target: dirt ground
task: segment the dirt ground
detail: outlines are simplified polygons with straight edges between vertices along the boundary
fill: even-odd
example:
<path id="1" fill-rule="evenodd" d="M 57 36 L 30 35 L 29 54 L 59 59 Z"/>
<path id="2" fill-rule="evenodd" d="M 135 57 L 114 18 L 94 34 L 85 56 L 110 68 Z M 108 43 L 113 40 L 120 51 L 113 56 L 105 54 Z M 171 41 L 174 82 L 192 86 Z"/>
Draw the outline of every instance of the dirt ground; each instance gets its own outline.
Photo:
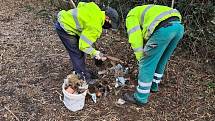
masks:
<path id="1" fill-rule="evenodd" d="M 214 65 L 205 66 L 204 63 L 198 63 L 192 60 L 187 60 L 183 55 L 181 48 L 177 48 L 177 52 L 171 59 L 166 71 L 164 80 L 162 81 L 159 92 L 151 95 L 149 102 L 146 106 L 140 107 L 133 105 L 119 105 L 115 103 L 121 96 L 114 87 L 115 80 L 112 76 L 108 75 L 99 80 L 106 80 L 112 88 L 108 96 L 99 98 L 96 104 L 90 99 L 86 99 L 86 103 L 83 110 L 76 112 L 72 112 L 67 109 L 62 102 L 59 97 L 62 92 L 62 87 L 63 80 L 71 71 L 68 55 L 54 30 L 52 16 L 55 10 L 47 5 L 48 1 L 36 0 L 0 0 L 0 78 L 0 121 L 10 121 L 14 120 L 25 121 L 29 120 L 42 121 L 46 120 L 53 121 L 64 121 L 68 120 L 85 121 L 165 121 L 163 120 L 172 121 L 215 121 L 215 72 Z M 98 41 L 97 45 L 105 52 L 122 60 L 127 62 L 131 68 L 131 72 L 137 68 L 133 55 L 126 38 L 119 35 L 110 33 L 107 35 L 103 35 Z M 102 69 L 95 66 L 92 60 L 88 59 L 87 63 L 90 68 L 98 71 Z M 111 66 L 107 64 L 103 68 Z"/>

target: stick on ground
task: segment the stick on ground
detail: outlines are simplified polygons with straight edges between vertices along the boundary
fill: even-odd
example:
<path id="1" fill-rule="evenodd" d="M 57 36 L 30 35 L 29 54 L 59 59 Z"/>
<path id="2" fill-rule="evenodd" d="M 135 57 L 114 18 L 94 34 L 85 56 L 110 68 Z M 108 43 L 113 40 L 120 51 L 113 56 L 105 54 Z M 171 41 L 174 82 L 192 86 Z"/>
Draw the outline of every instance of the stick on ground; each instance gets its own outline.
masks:
<path id="1" fill-rule="evenodd" d="M 10 110 L 5 106 L 3 107 L 8 111 L 15 117 L 17 121 L 20 121 L 18 117 Z"/>

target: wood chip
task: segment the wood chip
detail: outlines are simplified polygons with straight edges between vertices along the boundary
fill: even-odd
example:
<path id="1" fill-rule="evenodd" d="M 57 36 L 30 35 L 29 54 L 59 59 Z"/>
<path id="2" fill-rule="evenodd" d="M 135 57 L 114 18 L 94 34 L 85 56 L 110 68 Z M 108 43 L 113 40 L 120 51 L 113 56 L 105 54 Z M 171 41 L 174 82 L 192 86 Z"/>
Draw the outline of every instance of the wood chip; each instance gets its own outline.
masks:
<path id="1" fill-rule="evenodd" d="M 123 61 L 115 57 L 111 56 L 106 56 L 107 58 L 113 61 L 118 61 L 116 62 L 125 63 Z"/>

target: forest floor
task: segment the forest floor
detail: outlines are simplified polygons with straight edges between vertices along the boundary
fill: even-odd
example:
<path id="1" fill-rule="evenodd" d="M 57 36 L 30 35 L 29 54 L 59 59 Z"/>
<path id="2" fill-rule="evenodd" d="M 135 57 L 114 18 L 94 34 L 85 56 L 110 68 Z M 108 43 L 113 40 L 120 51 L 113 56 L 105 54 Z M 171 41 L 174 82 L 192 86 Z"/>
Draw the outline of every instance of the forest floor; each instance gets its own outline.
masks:
<path id="1" fill-rule="evenodd" d="M 100 75 L 100 81 L 106 80 L 111 88 L 111 92 L 106 96 L 97 99 L 97 103 L 95 103 L 89 98 L 86 99 L 85 105 L 83 110 L 76 112 L 72 112 L 67 109 L 62 102 L 59 97 L 62 92 L 62 86 L 63 80 L 67 75 L 71 73 L 71 69 L 68 55 L 59 38 L 54 30 L 52 15 L 54 14 L 55 9 L 47 6 L 47 2 L 40 0 L 1 0 L 0 17 L 0 106 L 0 121 L 7 121 L 15 120 L 24 121 L 37 120 L 44 121 L 44 120 L 55 121 L 73 120 L 82 121 L 162 121 L 166 120 L 171 121 L 215 121 L 215 69 L 214 65 L 205 66 L 205 63 L 197 63 L 196 61 L 186 58 L 180 47 L 177 48 L 177 52 L 173 55 L 167 67 L 164 79 L 161 83 L 159 92 L 151 94 L 148 104 L 143 107 L 128 104 L 120 105 L 116 103 L 121 96 L 114 87 L 115 79 L 112 75 L 106 75 L 103 79 Z M 102 35 L 97 44 L 100 50 L 104 51 L 108 54 L 118 58 L 129 64 L 130 72 L 134 72 L 137 68 L 136 62 L 126 38 L 117 34 L 113 34 L 109 32 L 107 35 Z M 99 68 L 94 65 L 90 57 L 87 61 L 88 68 L 98 71 L 111 66 L 108 61 L 103 68 Z"/>

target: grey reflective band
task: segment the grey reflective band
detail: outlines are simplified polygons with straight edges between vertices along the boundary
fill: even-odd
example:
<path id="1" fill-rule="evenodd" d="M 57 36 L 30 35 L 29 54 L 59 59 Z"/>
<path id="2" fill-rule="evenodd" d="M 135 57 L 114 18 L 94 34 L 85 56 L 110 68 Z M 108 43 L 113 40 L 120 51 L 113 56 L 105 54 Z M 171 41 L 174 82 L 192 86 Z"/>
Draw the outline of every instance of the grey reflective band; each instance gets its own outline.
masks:
<path id="1" fill-rule="evenodd" d="M 60 11 L 57 15 L 57 20 L 59 23 L 61 16 Z"/>
<path id="2" fill-rule="evenodd" d="M 139 89 L 139 87 L 137 87 L 137 91 L 140 93 L 145 94 L 150 93 L 150 89 L 146 90 Z"/>
<path id="3" fill-rule="evenodd" d="M 129 35 L 134 32 L 141 29 L 139 25 L 138 25 L 134 27 L 128 31 L 128 35 Z"/>
<path id="4" fill-rule="evenodd" d="M 142 26 L 144 22 L 144 18 L 147 11 L 152 7 L 153 7 L 153 5 L 149 5 L 149 7 L 148 5 L 142 13 L 141 16 L 141 24 Z"/>
<path id="5" fill-rule="evenodd" d="M 162 13 L 155 18 L 149 26 L 148 29 L 148 35 L 149 33 L 148 37 L 149 36 L 152 34 L 153 30 L 154 27 L 155 29 L 155 25 L 160 19 L 169 14 L 176 13 L 180 13 L 175 9 L 173 9 Z"/>
<path id="6" fill-rule="evenodd" d="M 78 10 L 76 9 L 72 9 L 72 15 L 74 19 L 76 26 L 76 28 L 80 31 L 81 31 L 81 27 L 77 17 L 78 17 Z"/>
<path id="7" fill-rule="evenodd" d="M 161 82 L 161 80 L 159 80 L 153 79 L 153 82 L 157 83 L 157 84 Z"/>
<path id="8" fill-rule="evenodd" d="M 142 53 L 144 49 L 142 48 L 144 47 L 139 47 L 141 48 L 135 48 L 133 49 L 135 53 L 136 52 L 142 51 Z"/>
<path id="9" fill-rule="evenodd" d="M 88 38 L 83 35 L 82 36 L 81 34 L 80 39 L 84 40 L 87 44 L 92 45 L 94 43 L 92 42 L 88 39 Z"/>
<path id="10" fill-rule="evenodd" d="M 84 52 L 88 54 L 91 54 L 94 49 L 95 48 L 91 47 L 84 50 Z"/>
<path id="11" fill-rule="evenodd" d="M 138 85 L 142 87 L 151 87 L 152 83 L 152 82 L 147 83 L 141 82 L 138 80 Z"/>
<path id="12" fill-rule="evenodd" d="M 158 78 L 160 78 L 164 75 L 162 74 L 160 74 L 156 73 L 153 75 Z"/>

